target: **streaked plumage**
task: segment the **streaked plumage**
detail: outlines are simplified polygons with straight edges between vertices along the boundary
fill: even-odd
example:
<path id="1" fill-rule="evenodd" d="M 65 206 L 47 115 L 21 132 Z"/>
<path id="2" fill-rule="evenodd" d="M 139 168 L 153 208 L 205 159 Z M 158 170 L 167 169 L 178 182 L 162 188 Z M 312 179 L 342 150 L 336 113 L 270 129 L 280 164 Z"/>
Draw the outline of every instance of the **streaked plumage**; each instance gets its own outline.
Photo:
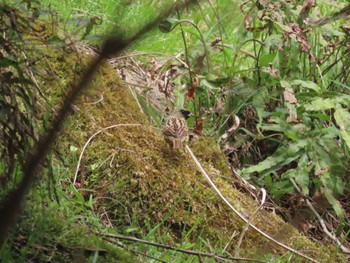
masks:
<path id="1" fill-rule="evenodd" d="M 182 145 L 183 142 L 186 138 L 188 133 L 188 129 L 187 124 L 185 118 L 188 118 L 189 114 L 189 112 L 184 110 L 177 110 L 175 111 L 169 115 L 165 122 L 163 133 L 167 142 L 172 145 L 174 149 L 180 148 L 184 147 Z"/>

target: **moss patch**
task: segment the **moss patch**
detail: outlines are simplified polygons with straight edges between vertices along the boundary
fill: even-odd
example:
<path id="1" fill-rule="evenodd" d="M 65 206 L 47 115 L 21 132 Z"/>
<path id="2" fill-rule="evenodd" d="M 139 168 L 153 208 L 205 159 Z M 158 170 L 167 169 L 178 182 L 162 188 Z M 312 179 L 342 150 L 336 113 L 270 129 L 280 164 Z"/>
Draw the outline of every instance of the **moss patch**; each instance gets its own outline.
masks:
<path id="1" fill-rule="evenodd" d="M 95 258 L 100 262 L 116 262 L 131 263 L 136 261 L 128 253 L 117 247 L 111 245 L 89 231 L 89 227 L 78 224 L 71 219 L 56 205 L 50 205 L 50 208 L 40 207 L 37 202 L 27 202 L 25 211 L 22 214 L 15 232 L 12 237 L 9 237 L 1 249 L 0 258 L 6 262 L 76 262 L 88 262 Z"/>
<path id="2" fill-rule="evenodd" d="M 121 85 L 113 70 L 106 63 L 94 78 L 89 90 L 80 98 L 76 105 L 79 109 L 67 121 L 65 130 L 57 146 L 63 156 L 70 145 L 75 145 L 80 149 L 92 134 L 105 127 L 115 124 L 138 123 L 147 125 L 139 127 L 120 127 L 107 130 L 96 137 L 87 148 L 80 171 L 79 182 L 85 186 L 95 190 L 95 206 L 97 211 L 107 211 L 109 219 L 116 228 L 135 227 L 137 235 L 145 235 L 150 227 L 160 226 L 163 234 L 171 237 L 170 242 L 176 243 L 185 240 L 195 243 L 200 238 L 210 240 L 211 246 L 218 248 L 226 244 L 234 231 L 240 232 L 245 225 L 221 200 L 213 191 L 194 165 L 188 154 L 183 151 L 173 151 L 168 149 L 159 130 L 149 126 L 147 118 L 143 115 L 126 87 Z M 190 145 L 220 190 L 239 211 L 248 216 L 258 208 L 256 202 L 233 188 L 230 172 L 223 156 L 213 141 L 209 139 L 202 139 Z M 325 247 L 310 241 L 291 226 L 285 223 L 279 217 L 262 210 L 253 221 L 255 225 L 276 239 L 314 258 L 328 262 L 338 262 L 342 260 L 334 247 Z M 284 255 L 286 251 L 267 240 L 253 230 L 248 230 L 240 251 L 241 255 L 260 258 L 267 255 Z M 231 241 L 228 251 L 233 252 L 238 236 Z M 103 95 L 103 100 L 93 104 Z M 74 171 L 75 162 L 70 168 Z"/>

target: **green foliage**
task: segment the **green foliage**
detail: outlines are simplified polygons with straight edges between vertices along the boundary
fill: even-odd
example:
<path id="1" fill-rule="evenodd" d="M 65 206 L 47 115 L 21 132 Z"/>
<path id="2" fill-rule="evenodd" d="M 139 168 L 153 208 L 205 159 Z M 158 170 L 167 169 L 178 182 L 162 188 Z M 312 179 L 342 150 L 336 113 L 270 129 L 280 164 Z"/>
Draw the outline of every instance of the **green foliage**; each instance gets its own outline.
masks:
<path id="1" fill-rule="evenodd" d="M 21 169 L 21 165 L 24 161 L 24 154 L 32 148 L 33 144 L 37 139 L 37 132 L 38 124 L 36 118 L 37 114 L 35 108 L 40 92 L 34 78 L 35 66 L 36 62 L 41 59 L 41 53 L 37 48 L 30 40 L 30 34 L 40 34 L 40 26 L 38 26 L 38 6 L 37 2 L 24 1 L 24 3 L 15 7 L 1 3 L 0 6 L 0 29 L 2 33 L 0 37 L 0 127 L 1 131 L 0 138 L 0 153 L 3 169 L 0 179 L 1 188 L 5 188 L 9 181 L 11 175 L 16 171 Z"/>
<path id="2" fill-rule="evenodd" d="M 7 200 L 3 197 L 21 180 L 23 165 L 26 158 L 32 153 L 39 136 L 49 127 L 51 119 L 50 115 L 61 102 L 62 94 L 70 88 L 70 84 L 76 79 L 80 69 L 77 54 L 73 54 L 74 60 L 68 55 L 72 53 L 55 30 L 57 26 L 54 16 L 36 1 L 15 1 L 10 5 L 0 3 L 0 27 L 2 31 L 0 38 L 0 123 L 1 127 L 0 142 L 0 152 L 1 156 L 0 167 L 1 177 L 0 198 L 3 205 Z M 71 145 L 66 150 L 71 152 L 73 156 L 48 156 L 42 168 L 42 175 L 47 176 L 40 185 L 28 197 L 19 221 L 0 249 L 0 262 L 48 261 L 61 262 L 81 261 L 86 262 L 122 262 L 135 262 L 128 254 L 104 241 L 90 233 L 92 225 L 102 227 L 99 223 L 100 218 L 93 213 L 93 204 L 94 200 L 91 191 L 79 192 L 71 184 L 67 184 L 68 179 L 61 176 L 67 168 L 63 163 L 77 162 L 75 154 L 77 148 Z M 88 34 L 90 30 L 88 26 L 83 34 Z M 67 60 L 75 65 L 66 66 Z"/>
<path id="3" fill-rule="evenodd" d="M 224 146 L 229 145 L 233 150 L 230 154 L 240 153 L 233 164 L 241 168 L 242 175 L 260 185 L 268 188 L 277 201 L 287 194 L 298 194 L 290 179 L 299 185 L 304 195 L 309 196 L 320 189 L 339 217 L 344 220 L 344 212 L 338 197 L 344 195 L 349 179 L 350 115 L 348 111 L 350 101 L 348 44 L 350 35 L 344 21 L 330 16 L 334 24 L 326 23 L 317 28 L 313 23 L 335 11 L 326 3 L 317 3 L 317 10 L 302 11 L 300 1 L 246 2 L 239 7 L 230 1 L 217 1 L 215 7 L 209 0 L 207 4 L 199 3 L 198 9 L 168 20 L 160 25 L 161 32 L 151 32 L 144 40 L 132 46 L 129 50 L 150 51 L 179 51 L 187 47 L 182 58 L 188 64 L 189 69 L 177 65 L 179 74 L 173 81 L 176 108 L 186 107 L 196 114 L 195 129 L 202 133 L 200 120 L 204 120 L 204 131 L 215 135 Z M 180 186 L 192 181 L 195 186 L 198 179 L 180 177 L 175 167 L 168 166 L 166 171 L 173 177 L 161 185 L 159 171 L 162 166 L 160 152 L 144 146 L 152 140 L 159 142 L 159 134 L 134 133 L 119 132 L 117 144 L 123 147 L 108 157 L 95 156 L 101 144 L 96 143 L 91 161 L 87 162 L 85 174 L 89 186 L 105 190 L 106 185 L 113 210 L 109 214 L 117 224 L 130 220 L 130 225 L 120 225 L 117 230 L 143 235 L 147 239 L 167 242 L 176 239 L 164 233 L 175 233 L 182 237 L 180 247 L 204 250 L 211 246 L 197 229 L 203 225 L 202 214 L 193 215 L 195 194 L 188 193 L 188 185 Z M 63 48 L 66 44 L 56 32 L 46 35 L 47 29 L 37 18 L 45 13 L 35 1 L 25 1 L 14 8 L 1 4 L 0 26 L 4 34 L 0 37 L 1 123 L 3 130 L 0 139 L 8 144 L 1 145 L 2 157 L 6 157 L 5 163 L 0 162 L 0 172 L 5 174 L 5 185 L 14 171 L 19 178 L 18 165 L 36 140 L 38 131 L 49 125 L 48 113 L 44 114 L 42 126 L 38 127 L 34 105 L 38 102 L 41 92 L 35 84 L 32 73 L 42 73 L 33 66 L 44 57 L 32 41 L 30 31 L 55 48 Z M 18 237 L 11 240 L 2 249 L 1 259 L 12 259 L 12 248 L 21 249 L 17 261 L 33 256 L 32 247 L 44 245 L 51 242 L 68 249 L 67 258 L 76 253 L 71 248 L 79 245 L 79 252 L 89 250 L 83 239 L 87 234 L 86 228 L 105 229 L 94 211 L 97 200 L 95 190 L 77 189 L 68 182 L 69 176 L 57 184 L 64 184 L 64 190 L 56 189 L 55 197 L 61 204 L 59 213 L 47 212 L 28 221 L 22 221 L 27 236 L 32 226 L 36 231 L 27 238 L 29 246 L 23 245 Z M 65 18 L 59 28 L 69 28 L 76 39 L 94 41 L 90 33 L 106 33 L 107 29 L 127 37 L 171 2 L 149 1 L 143 5 L 122 1 L 94 1 L 92 5 L 86 5 L 87 1 L 65 1 Z M 210 220 L 225 222 L 227 213 L 217 214 L 217 202 L 208 201 L 212 196 L 208 193 L 205 202 L 199 199 L 198 204 L 214 213 Z M 132 111 L 118 115 L 117 109 L 109 107 L 104 112 L 117 112 L 117 116 L 110 115 L 95 126 L 104 126 L 112 120 L 129 121 L 138 114 Z M 65 149 L 64 161 L 71 164 L 77 161 L 75 142 Z M 189 201 L 180 208 L 168 184 L 173 184 Z M 57 170 L 70 169 L 66 167 L 53 168 L 54 158 L 45 172 L 51 174 L 49 185 L 62 175 Z M 160 127 L 159 114 L 137 95 L 142 105 Z M 64 219 L 81 222 L 84 231 L 71 231 Z M 149 254 L 171 261 L 175 253 L 165 253 L 156 249 Z M 198 153 L 205 161 L 218 160 L 216 152 L 209 159 L 206 145 Z M 65 87 L 69 84 L 68 70 L 59 75 L 57 82 Z M 163 219 L 155 228 L 146 219 L 150 210 L 159 212 L 152 215 L 154 221 Z M 207 234 L 222 238 L 222 226 L 208 230 Z M 104 74 L 96 83 L 109 88 L 109 74 Z M 243 120 L 239 129 L 231 131 L 235 114 Z M 62 90 L 49 91 L 54 103 Z M 93 238 L 99 245 L 89 259 L 94 261 L 102 246 Z M 178 231 L 168 232 L 160 227 L 183 227 Z M 128 103 L 118 101 L 111 107 L 129 107 Z M 214 165 L 213 174 L 227 165 L 221 159 L 219 168 Z M 42 247 L 36 247 L 35 253 L 43 253 L 43 260 L 48 260 Z M 131 146 L 137 154 L 128 156 L 125 150 Z M 119 168 L 117 174 L 111 173 L 113 160 Z M 114 184 L 101 184 L 112 174 Z M 172 222 L 183 222 L 176 225 L 169 224 L 167 212 L 173 216 Z M 87 123 L 76 123 L 71 129 L 86 127 Z M 133 215 L 121 215 L 126 207 L 133 211 Z M 178 260 L 195 260 L 195 258 L 176 255 Z M 58 1 L 47 1 L 53 6 L 64 6 Z M 98 115 L 92 108 L 83 114 Z M 221 181 L 229 194 L 232 187 Z M 79 136 L 86 138 L 85 130 L 81 128 Z M 56 18 L 48 16 L 55 28 Z M 108 138 L 104 138 L 103 144 L 111 144 Z M 125 177 L 116 182 L 116 175 Z M 194 244 L 192 236 L 201 241 Z M 50 186 L 48 192 L 42 191 L 43 196 L 49 195 Z M 59 253 L 55 259 L 64 260 Z M 40 193 L 32 199 L 40 200 Z M 144 251 L 141 244 L 136 250 Z M 186 14 L 192 19 L 183 19 Z M 150 161 L 146 166 L 144 160 Z M 180 167 L 184 171 L 188 168 Z"/>
<path id="4" fill-rule="evenodd" d="M 24 262 L 28 261 L 45 262 L 49 261 L 56 262 L 70 262 L 74 261 L 85 262 L 97 262 L 93 259 L 98 259 L 98 262 L 136 262 L 129 254 L 105 241 L 91 232 L 92 228 L 101 230 L 103 227 L 99 219 L 94 213 L 91 205 L 92 200 L 85 201 L 80 194 L 69 196 L 66 193 L 66 185 L 61 185 L 57 187 L 60 198 L 60 204 L 56 203 L 47 198 L 49 194 L 44 190 L 46 185 L 42 185 L 35 190 L 31 194 L 19 221 L 19 227 L 7 239 L 0 249 L 0 258 L 1 262 Z M 39 205 L 39 201 L 46 202 L 46 206 Z M 71 186 L 69 190 L 76 189 Z"/>
<path id="5" fill-rule="evenodd" d="M 319 29 L 316 25 L 318 19 L 328 15 L 330 10 L 326 10 L 327 3 L 318 3 L 317 7 L 322 13 L 311 12 L 307 15 L 311 21 L 307 24 L 300 20 L 298 25 L 292 22 L 305 15 L 300 8 L 294 9 L 292 5 L 280 2 L 246 7 L 246 17 L 250 22 L 246 29 L 253 32 L 254 38 L 259 40 L 259 45 L 254 45 L 256 67 L 253 75 L 247 76 L 259 86 L 263 86 L 270 93 L 263 99 L 257 100 L 255 95 L 252 101 L 258 116 L 257 132 L 261 133 L 259 140 L 266 141 L 265 146 L 271 143 L 273 154 L 267 154 L 265 159 L 254 165 L 242 169 L 242 174 L 247 178 L 255 178 L 260 185 L 268 187 L 273 196 L 278 199 L 288 193 L 298 194 L 289 179 L 294 179 L 306 196 L 312 196 L 316 189 L 322 189 L 324 195 L 332 206 L 339 217 L 344 219 L 344 212 L 336 198 L 343 195 L 345 190 L 349 185 L 349 124 L 349 88 L 346 83 L 349 83 L 349 58 L 346 54 L 349 40 L 349 34 L 344 28 L 345 20 L 339 20 L 332 24 L 325 24 Z M 264 10 L 262 14 L 258 9 Z M 254 24 L 254 28 L 249 27 Z"/>
<path id="6" fill-rule="evenodd" d="M 233 149 L 230 153 L 236 167 L 240 167 L 243 176 L 261 186 L 268 188 L 275 199 L 279 200 L 290 194 L 301 196 L 290 180 L 294 179 L 304 195 L 311 197 L 318 191 L 327 199 L 340 219 L 345 219 L 344 212 L 338 199 L 345 194 L 345 189 L 349 188 L 350 121 L 349 65 L 348 46 L 350 33 L 345 18 L 336 15 L 339 10 L 324 2 L 318 2 L 314 7 L 309 7 L 303 2 L 260 2 L 248 1 L 241 5 L 244 23 L 237 26 L 234 37 L 230 29 L 234 23 L 226 16 L 228 8 L 226 1 L 215 6 L 198 4 L 202 13 L 190 12 L 181 16 L 190 16 L 191 20 L 179 17 L 166 20 L 158 26 L 163 35 L 182 34 L 185 54 L 184 59 L 189 67 L 188 71 L 183 70 L 174 80 L 175 102 L 185 93 L 187 98 L 182 104 L 196 114 L 195 130 L 201 129 L 200 119 L 204 119 L 204 130 L 217 136 L 225 148 Z M 236 130 L 230 131 L 234 125 L 234 115 L 238 115 L 244 124 Z M 338 8 L 349 8 L 341 1 L 337 1 Z"/>

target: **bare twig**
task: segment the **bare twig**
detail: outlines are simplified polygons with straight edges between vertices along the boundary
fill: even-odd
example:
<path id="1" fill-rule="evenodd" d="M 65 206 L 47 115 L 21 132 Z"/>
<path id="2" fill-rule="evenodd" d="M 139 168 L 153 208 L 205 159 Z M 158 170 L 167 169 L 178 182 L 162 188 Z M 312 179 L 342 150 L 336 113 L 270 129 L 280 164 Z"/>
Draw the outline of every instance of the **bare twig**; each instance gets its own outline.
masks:
<path id="1" fill-rule="evenodd" d="M 337 244 L 342 250 L 342 252 L 350 254 L 350 250 L 344 246 L 342 245 L 341 241 L 338 240 L 334 233 L 331 233 L 328 229 L 323 219 L 315 209 L 309 200 L 303 193 L 294 180 L 294 179 L 291 178 L 290 180 L 295 188 L 299 193 L 299 194 L 303 196 L 305 201 L 306 201 L 307 206 L 309 207 L 311 211 L 317 218 L 318 219 L 325 234 Z"/>
<path id="2" fill-rule="evenodd" d="M 229 206 L 231 210 L 241 218 L 244 222 L 249 223 L 250 226 L 251 227 L 263 236 L 269 240 L 282 247 L 291 252 L 309 260 L 316 263 L 320 263 L 318 261 L 294 249 L 278 241 L 267 234 L 251 223 L 250 224 L 248 219 L 243 216 L 238 210 L 234 208 L 228 200 L 224 197 L 220 191 L 213 182 L 203 168 L 200 163 L 191 150 L 188 145 L 186 145 L 186 149 L 189 153 L 197 166 L 197 168 L 201 171 L 203 175 L 216 192 L 225 203 Z"/>
<path id="3" fill-rule="evenodd" d="M 204 51 L 204 55 L 206 58 L 207 62 L 207 66 L 209 73 L 211 68 L 210 56 L 209 58 L 209 53 L 205 40 L 204 36 L 197 25 L 193 21 L 186 19 L 182 19 L 178 21 L 179 24 L 184 23 L 188 23 L 192 25 L 195 28 L 199 35 L 200 41 L 202 42 Z"/>
<path id="4" fill-rule="evenodd" d="M 153 256 L 151 256 L 145 253 L 137 251 L 133 249 L 132 249 L 125 245 L 120 242 L 111 242 L 109 239 L 105 238 L 104 238 L 106 241 L 114 244 L 124 249 L 125 250 L 130 252 L 136 255 L 137 255 L 148 258 L 164 263 L 168 263 L 169 262 L 160 259 Z"/>
<path id="5" fill-rule="evenodd" d="M 80 154 L 76 170 L 75 175 L 73 181 L 73 185 L 75 185 L 77 179 L 80 166 L 83 155 L 86 148 L 93 138 L 99 134 L 104 131 L 112 128 L 123 127 L 129 127 L 142 126 L 142 124 L 116 124 L 104 128 L 98 131 L 91 136 L 87 141 L 83 147 L 81 154 Z"/>
<path id="6" fill-rule="evenodd" d="M 239 257 L 239 251 L 241 244 L 243 240 L 243 238 L 249 227 L 251 225 L 254 218 L 258 211 L 262 208 L 265 203 L 266 199 L 266 190 L 263 188 L 260 189 L 260 190 L 262 193 L 262 198 L 260 206 L 257 208 L 249 219 L 246 225 L 242 231 L 238 241 L 235 247 L 235 256 Z"/>
<path id="7" fill-rule="evenodd" d="M 225 252 L 233 239 L 235 237 L 239 234 L 238 233 L 237 231 L 234 231 L 229 240 L 225 246 L 223 250 Z"/>
<path id="8" fill-rule="evenodd" d="M 184 45 L 185 53 L 186 64 L 188 65 L 189 81 L 189 82 L 191 86 L 190 88 L 192 88 L 193 83 L 194 79 L 194 77 L 192 73 L 191 67 L 189 59 L 189 52 L 186 39 L 185 33 L 183 29 L 183 27 L 181 23 L 178 24 L 180 24 L 180 28 L 183 41 Z M 195 123 L 197 127 L 197 119 L 198 115 L 197 114 L 197 110 L 196 103 L 193 103 L 195 119 Z M 180 15 L 179 11 L 177 11 L 178 18 L 180 21 Z M 204 42 L 204 39 L 203 40 Z"/>
<path id="9" fill-rule="evenodd" d="M 180 23 L 180 27 L 183 43 L 184 43 L 185 55 L 186 64 L 188 65 L 189 77 L 190 83 L 192 84 L 193 79 L 192 72 L 190 65 L 189 56 L 189 52 L 185 35 L 182 25 Z M 177 14 L 180 21 L 180 15 L 178 11 L 177 10 Z"/>
<path id="10" fill-rule="evenodd" d="M 137 95 L 135 89 L 134 89 L 130 86 L 128 86 L 128 88 L 130 92 L 137 104 L 139 108 L 140 112 L 144 114 L 144 112 L 143 108 L 140 103 L 138 97 L 137 99 Z"/>
<path id="11" fill-rule="evenodd" d="M 92 105 L 97 104 L 102 101 L 103 101 L 104 97 L 103 95 L 105 94 L 103 93 L 102 92 L 101 97 L 99 100 L 95 101 L 96 102 L 86 103 Z"/>
<path id="12" fill-rule="evenodd" d="M 98 232 L 95 234 L 103 235 L 101 236 L 109 237 L 108 239 L 104 238 L 106 240 L 113 243 L 117 241 L 114 241 L 109 238 L 113 238 L 121 240 L 126 240 L 145 244 L 170 250 L 192 255 L 214 258 L 218 260 L 242 261 L 257 262 L 266 262 L 264 261 L 255 259 L 245 258 L 234 257 L 228 256 L 220 255 L 209 253 L 190 250 L 179 248 L 174 247 L 157 243 L 150 241 L 144 240 L 137 238 L 129 236 L 113 235 L 115 234 L 107 234 Z"/>

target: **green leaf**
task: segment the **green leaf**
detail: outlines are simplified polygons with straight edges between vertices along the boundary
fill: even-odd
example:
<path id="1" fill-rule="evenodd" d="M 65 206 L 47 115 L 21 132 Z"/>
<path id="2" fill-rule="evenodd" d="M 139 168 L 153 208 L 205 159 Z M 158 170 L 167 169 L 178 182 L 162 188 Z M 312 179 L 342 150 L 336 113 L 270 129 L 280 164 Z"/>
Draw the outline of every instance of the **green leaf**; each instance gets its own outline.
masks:
<path id="1" fill-rule="evenodd" d="M 136 92 L 136 96 L 139 103 L 146 114 L 148 116 L 149 116 L 159 129 L 160 128 L 162 127 L 162 120 L 161 122 L 162 117 L 160 112 L 156 110 L 154 106 L 146 100 L 143 96 Z"/>
<path id="2" fill-rule="evenodd" d="M 348 147 L 349 149 L 350 147 L 350 134 L 346 131 L 341 131 L 341 134 L 344 141 Z"/>
<path id="3" fill-rule="evenodd" d="M 271 35 L 269 35 L 265 40 L 265 45 L 264 50 L 268 51 L 273 50 L 279 50 L 283 45 L 283 40 L 281 35 L 273 34 Z"/>
<path id="4" fill-rule="evenodd" d="M 345 217 L 345 212 L 341 206 L 340 202 L 336 199 L 332 191 L 328 188 L 324 188 L 324 193 L 328 201 L 332 206 L 332 207 L 337 215 L 340 219 L 344 219 Z"/>
<path id="5" fill-rule="evenodd" d="M 326 24 L 321 27 L 320 28 L 321 31 L 323 36 L 330 37 L 334 37 L 334 36 L 338 37 L 346 35 L 342 32 L 337 30 L 336 29 L 333 25 Z"/>
<path id="6" fill-rule="evenodd" d="M 181 87 L 177 87 L 176 89 L 175 87 L 174 94 L 174 98 L 175 96 L 174 100 L 175 108 L 178 109 L 182 109 L 184 106 L 185 94 L 182 88 Z"/>
<path id="7" fill-rule="evenodd" d="M 70 151 L 73 152 L 77 152 L 78 148 L 72 145 L 70 147 Z"/>
<path id="8" fill-rule="evenodd" d="M 335 117 L 336 122 L 342 131 L 350 128 L 350 113 L 339 105 L 337 105 L 336 108 L 336 110 L 334 114 L 334 119 Z"/>
<path id="9" fill-rule="evenodd" d="M 161 21 L 158 25 L 159 30 L 163 33 L 168 33 L 172 31 L 178 24 L 178 19 L 172 18 L 168 18 L 168 19 Z"/>
<path id="10" fill-rule="evenodd" d="M 220 90 L 220 88 L 214 85 L 213 86 L 213 82 L 210 82 L 205 79 L 204 79 L 200 81 L 200 85 L 203 87 L 207 88 L 211 90 Z"/>
<path id="11" fill-rule="evenodd" d="M 271 188 L 270 189 L 271 194 L 277 199 L 279 199 L 279 198 L 287 193 L 291 193 L 295 192 L 294 186 L 292 184 L 289 180 L 281 180 L 283 181 L 275 182 L 273 183 Z"/>
<path id="12" fill-rule="evenodd" d="M 329 126 L 331 127 L 316 129 L 309 132 L 308 133 L 309 137 L 314 137 L 314 138 L 318 137 L 322 137 L 322 140 L 319 142 L 325 141 L 325 139 L 333 139 L 339 136 L 339 131 L 336 127 L 332 126 Z"/>
<path id="13" fill-rule="evenodd" d="M 304 105 L 306 111 L 317 111 L 326 110 L 330 109 L 335 108 L 336 104 L 335 100 L 329 98 L 325 99 L 318 97 L 309 103 Z"/>
<path id="14" fill-rule="evenodd" d="M 350 113 L 339 105 L 337 105 L 334 115 L 335 120 L 341 131 L 341 134 L 344 141 L 349 148 L 350 148 L 350 133 L 349 135 L 350 127 Z"/>
<path id="15" fill-rule="evenodd" d="M 82 37 L 81 36 L 81 40 L 84 40 L 86 36 L 88 36 L 92 30 L 94 26 L 92 23 L 90 23 L 86 26 L 85 31 Z"/>
<path id="16" fill-rule="evenodd" d="M 139 227 L 129 227 L 124 231 L 127 233 L 135 232 L 135 231 L 139 230 Z"/>
<path id="17" fill-rule="evenodd" d="M 287 81 L 282 79 L 281 78 L 280 83 L 281 87 L 286 88 L 292 88 L 291 84 Z"/>
<path id="18" fill-rule="evenodd" d="M 8 67 L 16 64 L 17 62 L 7 58 L 1 58 L 0 61 L 0 67 Z"/>
<path id="19" fill-rule="evenodd" d="M 91 164 L 90 167 L 92 171 L 95 171 L 99 166 L 99 164 L 97 163 L 93 164 Z"/>
<path id="20" fill-rule="evenodd" d="M 256 165 L 245 168 L 242 170 L 242 174 L 250 174 L 255 172 L 262 173 L 267 173 L 275 169 L 279 169 L 295 160 L 299 158 L 302 153 L 300 152 L 309 144 L 308 140 L 299 140 L 297 142 L 280 147 L 273 155 L 267 158 L 263 161 Z"/>
<path id="21" fill-rule="evenodd" d="M 311 81 L 297 80 L 293 80 L 292 83 L 292 85 L 299 85 L 305 88 L 313 90 L 317 92 L 318 94 L 321 90 L 321 89 L 318 85 Z"/>
<path id="22" fill-rule="evenodd" d="M 309 159 L 306 153 L 300 157 L 294 178 L 295 178 L 295 182 L 299 185 L 300 185 L 301 189 L 305 195 L 309 195 L 309 189 L 310 179 L 309 175 L 311 170 L 313 167 L 313 165 L 308 165 Z"/>
<path id="23" fill-rule="evenodd" d="M 279 132 L 283 132 L 285 131 L 285 127 L 284 127 L 279 124 L 262 124 L 264 125 L 260 125 L 260 127 L 262 130 L 275 131 Z"/>
<path id="24" fill-rule="evenodd" d="M 197 38 L 201 41 L 202 41 L 201 37 L 197 30 L 193 29 L 195 28 L 186 27 L 181 28 L 184 29 L 182 30 L 191 34 Z"/>
<path id="25" fill-rule="evenodd" d="M 263 120 L 264 110 L 264 105 L 268 102 L 269 98 L 269 95 L 266 89 L 261 89 L 253 98 L 253 104 L 256 110 L 259 120 L 259 124 L 261 124 Z"/>
<path id="26" fill-rule="evenodd" d="M 260 66 L 267 67 L 268 67 L 270 63 L 272 63 L 277 54 L 276 53 L 273 53 L 269 54 L 265 54 L 261 56 L 260 55 L 259 62 Z"/>
<path id="27" fill-rule="evenodd" d="M 264 178 L 267 185 L 270 186 L 273 184 L 272 176 L 269 174 L 267 174 Z"/>
<path id="28" fill-rule="evenodd" d="M 307 115 L 310 117 L 314 117 L 324 121 L 330 121 L 330 117 L 326 114 L 320 113 L 311 113 Z"/>
<path id="29" fill-rule="evenodd" d="M 295 169 L 291 169 L 284 173 L 281 177 L 284 177 L 293 178 L 297 184 L 301 187 L 302 192 L 306 195 L 310 194 L 309 193 L 310 173 L 313 167 L 313 165 L 308 165 L 309 159 L 307 153 L 304 153 L 300 158 L 298 162 L 298 167 Z"/>

